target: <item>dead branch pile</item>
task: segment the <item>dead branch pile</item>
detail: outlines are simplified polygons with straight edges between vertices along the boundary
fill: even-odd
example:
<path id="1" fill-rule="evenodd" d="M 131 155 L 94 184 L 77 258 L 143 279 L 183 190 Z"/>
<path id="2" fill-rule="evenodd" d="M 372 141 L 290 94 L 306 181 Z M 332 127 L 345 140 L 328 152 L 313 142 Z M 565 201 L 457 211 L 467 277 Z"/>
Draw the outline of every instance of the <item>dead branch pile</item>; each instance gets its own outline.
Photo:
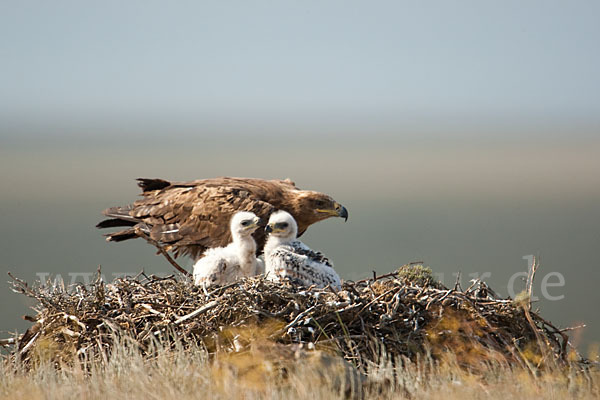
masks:
<path id="1" fill-rule="evenodd" d="M 184 277 L 155 277 L 141 273 L 134 277 L 120 278 L 111 283 L 105 283 L 99 278 L 89 286 L 79 285 L 68 290 L 39 286 L 31 287 L 15 277 L 12 289 L 38 300 L 37 316 L 26 318 L 35 323 L 15 343 L 15 355 L 26 362 L 41 352 L 51 355 L 57 362 L 74 357 L 97 357 L 108 353 L 117 337 L 129 336 L 142 351 L 149 350 L 157 339 L 168 343 L 199 344 L 211 352 L 224 349 L 238 351 L 248 345 L 257 334 L 244 334 L 244 329 L 257 332 L 265 339 L 284 344 L 303 344 L 336 352 L 358 367 L 363 368 L 384 356 L 394 359 L 398 356 L 416 357 L 425 353 L 435 358 L 450 352 L 456 356 L 461 364 L 468 366 L 491 358 L 512 364 L 517 363 L 530 368 L 543 366 L 545 362 L 565 360 L 567 355 L 567 336 L 530 309 L 530 303 L 497 298 L 483 282 L 476 282 L 464 291 L 458 286 L 451 289 L 429 282 L 414 282 L 394 274 L 356 282 L 345 282 L 342 291 L 335 293 L 328 289 L 309 289 L 274 283 L 258 277 L 207 290 L 194 286 Z"/>

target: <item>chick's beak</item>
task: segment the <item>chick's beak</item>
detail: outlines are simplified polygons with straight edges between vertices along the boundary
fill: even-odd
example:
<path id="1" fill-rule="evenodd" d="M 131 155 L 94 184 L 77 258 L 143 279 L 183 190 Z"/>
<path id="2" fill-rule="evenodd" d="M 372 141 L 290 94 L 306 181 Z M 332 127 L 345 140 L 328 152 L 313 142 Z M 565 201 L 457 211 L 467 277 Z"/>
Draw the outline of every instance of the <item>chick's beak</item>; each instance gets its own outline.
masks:
<path id="1" fill-rule="evenodd" d="M 258 224 L 254 221 L 247 227 L 247 230 L 252 231 L 250 232 L 254 232 L 258 227 Z"/>
<path id="2" fill-rule="evenodd" d="M 271 225 L 267 225 L 265 228 L 265 232 L 270 233 L 273 231 L 272 227 Z"/>
<path id="3" fill-rule="evenodd" d="M 336 202 L 335 205 L 335 209 L 337 213 L 337 217 L 338 216 L 345 219 L 345 223 L 347 221 L 348 217 L 348 212 L 346 208 L 340 204 Z"/>

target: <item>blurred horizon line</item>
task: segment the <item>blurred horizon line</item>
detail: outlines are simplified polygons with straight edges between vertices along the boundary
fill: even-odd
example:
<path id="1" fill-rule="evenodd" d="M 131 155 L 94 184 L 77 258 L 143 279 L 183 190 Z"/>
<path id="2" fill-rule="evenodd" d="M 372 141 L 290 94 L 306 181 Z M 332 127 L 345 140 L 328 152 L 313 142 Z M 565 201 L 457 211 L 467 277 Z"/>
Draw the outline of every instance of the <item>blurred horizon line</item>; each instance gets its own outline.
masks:
<path id="1" fill-rule="evenodd" d="M 109 138 L 117 136 L 123 141 L 136 140 L 142 137 L 158 140 L 166 135 L 166 139 L 180 138 L 184 139 L 207 138 L 217 135 L 221 137 L 295 140 L 317 136 L 324 139 L 345 136 L 349 138 L 374 138 L 403 140 L 416 143 L 429 140 L 452 142 L 463 140 L 480 141 L 485 144 L 518 140 L 520 144 L 545 139 L 553 142 L 600 141 L 600 118 L 577 119 L 554 116 L 550 117 L 506 118 L 495 116 L 442 115 L 378 116 L 358 115 L 344 116 L 312 114 L 306 117 L 286 115 L 245 115 L 226 118 L 218 115 L 189 118 L 178 118 L 174 115 L 122 115 L 89 117 L 81 115 L 75 116 L 49 116 L 41 118 L 10 115 L 0 116 L 0 138 L 14 144 L 28 138 L 49 139 L 91 139 L 96 137 Z"/>

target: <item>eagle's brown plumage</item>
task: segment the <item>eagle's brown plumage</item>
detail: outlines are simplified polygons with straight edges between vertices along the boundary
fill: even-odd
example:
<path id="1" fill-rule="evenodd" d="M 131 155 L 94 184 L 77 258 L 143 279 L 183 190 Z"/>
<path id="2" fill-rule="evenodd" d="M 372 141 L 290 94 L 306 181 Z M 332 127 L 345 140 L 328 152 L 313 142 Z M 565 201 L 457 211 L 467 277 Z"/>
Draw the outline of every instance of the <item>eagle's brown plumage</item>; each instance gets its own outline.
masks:
<path id="1" fill-rule="evenodd" d="M 127 229 L 105 235 L 109 241 L 121 241 L 138 237 L 136 229 L 140 230 L 169 249 L 174 251 L 175 255 L 186 254 L 196 259 L 208 248 L 226 246 L 231 240 L 229 221 L 236 211 L 251 211 L 261 218 L 261 223 L 264 228 L 272 211 L 284 210 L 293 215 L 298 224 L 298 237 L 313 223 L 334 216 L 348 218 L 347 210 L 329 196 L 319 192 L 299 190 L 291 180 L 266 180 L 262 179 L 221 177 L 187 182 L 170 182 L 160 179 L 138 179 L 138 184 L 142 189 L 143 198 L 130 205 L 122 207 L 112 207 L 102 212 L 109 218 L 99 223 L 97 228 L 127 227 Z M 258 252 L 262 250 L 265 240 L 265 229 L 258 229 L 255 234 Z"/>

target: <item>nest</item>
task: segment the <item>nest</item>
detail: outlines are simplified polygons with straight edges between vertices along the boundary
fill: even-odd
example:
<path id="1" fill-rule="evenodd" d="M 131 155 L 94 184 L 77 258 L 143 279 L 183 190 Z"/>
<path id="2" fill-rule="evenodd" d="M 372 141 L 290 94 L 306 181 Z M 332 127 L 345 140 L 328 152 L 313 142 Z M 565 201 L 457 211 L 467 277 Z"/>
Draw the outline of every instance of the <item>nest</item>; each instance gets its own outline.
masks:
<path id="1" fill-rule="evenodd" d="M 77 285 L 68 290 L 40 285 L 31 287 L 25 282 L 13 277 L 13 289 L 37 300 L 36 317 L 25 317 L 34 323 L 15 343 L 14 355 L 26 363 L 43 353 L 57 363 L 80 358 L 105 357 L 119 338 L 128 337 L 141 351 L 150 353 L 156 340 L 173 345 L 201 345 L 212 354 L 222 351 L 240 351 L 259 338 L 282 345 L 314 347 L 341 355 L 359 369 L 366 370 L 371 363 L 380 363 L 383 357 L 397 361 L 402 356 L 413 359 L 425 354 L 437 359 L 448 353 L 456 355 L 461 365 L 470 366 L 492 359 L 506 363 L 540 367 L 549 362 L 567 360 L 567 336 L 530 309 L 529 300 L 500 299 L 482 281 L 477 281 L 464 291 L 458 284 L 449 290 L 411 267 L 407 270 L 355 282 L 344 282 L 342 290 L 306 288 L 271 282 L 261 277 L 250 278 L 207 290 L 193 285 L 187 278 L 180 276 L 159 277 L 142 273 L 106 283 L 99 278 L 90 285 Z"/>

